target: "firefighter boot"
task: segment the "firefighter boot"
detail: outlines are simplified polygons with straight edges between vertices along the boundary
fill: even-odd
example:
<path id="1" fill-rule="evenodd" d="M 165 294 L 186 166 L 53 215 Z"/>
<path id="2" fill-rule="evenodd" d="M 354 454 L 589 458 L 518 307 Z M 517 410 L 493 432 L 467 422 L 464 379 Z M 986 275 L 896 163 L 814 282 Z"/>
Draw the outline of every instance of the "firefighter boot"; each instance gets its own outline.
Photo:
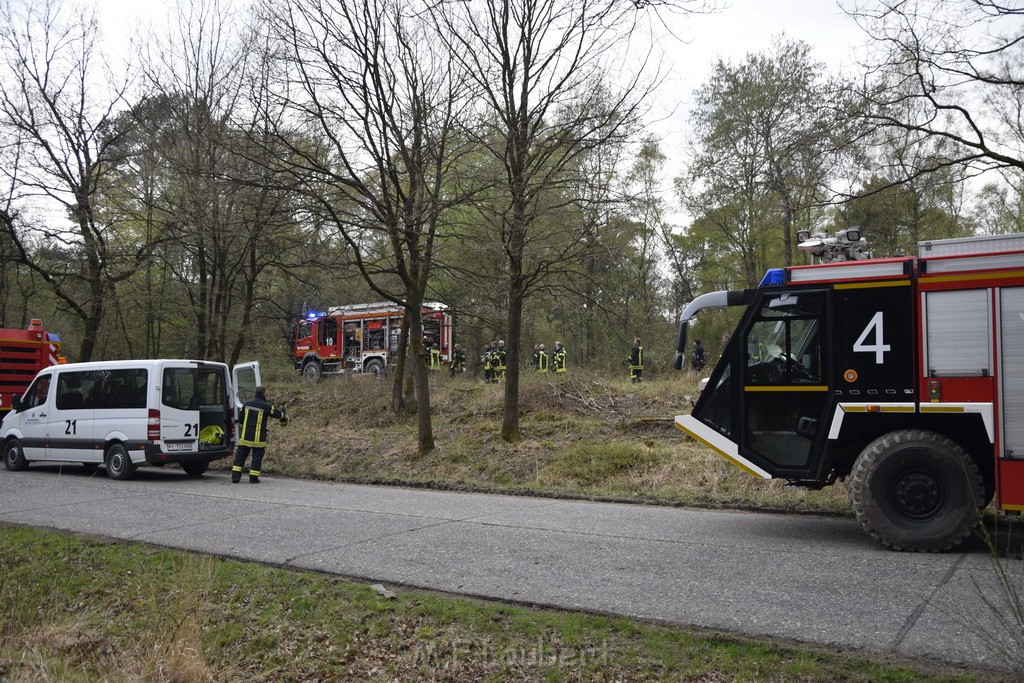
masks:
<path id="1" fill-rule="evenodd" d="M 238 466 L 232 466 L 232 472 L 231 479 L 232 483 L 239 483 L 241 479 L 242 468 Z"/>
<path id="2" fill-rule="evenodd" d="M 259 476 L 261 471 L 250 470 L 249 475 L 249 484 L 258 484 L 260 481 Z"/>

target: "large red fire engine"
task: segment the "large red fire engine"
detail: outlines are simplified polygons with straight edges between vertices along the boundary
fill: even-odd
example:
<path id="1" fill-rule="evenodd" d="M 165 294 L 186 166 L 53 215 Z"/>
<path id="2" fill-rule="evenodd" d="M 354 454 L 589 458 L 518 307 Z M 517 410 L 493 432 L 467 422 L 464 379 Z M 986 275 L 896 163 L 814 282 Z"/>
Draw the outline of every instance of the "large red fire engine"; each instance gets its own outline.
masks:
<path id="1" fill-rule="evenodd" d="M 676 417 L 677 427 L 756 477 L 784 479 L 799 486 L 818 489 L 845 478 L 854 512 L 865 531 L 889 548 L 919 551 L 945 550 L 959 544 L 975 530 L 980 510 L 994 500 L 995 508 L 1019 514 L 1024 508 L 1024 234 L 922 242 L 919 257 L 871 259 L 858 250 L 864 243 L 856 227 L 829 237 L 802 235 L 801 247 L 827 262 L 769 270 L 757 289 L 703 294 L 685 308 L 679 331 L 676 366 L 680 368 L 686 348 L 686 325 L 701 309 L 742 304 L 747 308 L 691 414 Z"/>
<path id="2" fill-rule="evenodd" d="M 57 334 L 45 332 L 40 319 L 33 319 L 26 330 L 0 328 L 0 419 L 10 410 L 13 398 L 22 394 L 40 369 L 66 361 L 60 354 L 61 343 Z"/>
<path id="3" fill-rule="evenodd" d="M 392 303 L 370 303 L 333 307 L 325 314 L 312 313 L 296 326 L 293 347 L 294 367 L 308 379 L 317 380 L 323 374 L 336 374 L 348 371 L 379 374 L 392 362 L 397 351 L 404 309 Z M 452 342 L 452 319 L 448 307 L 441 303 L 427 302 L 422 307 L 422 327 L 424 342 L 440 352 L 440 361 L 450 361 Z"/>

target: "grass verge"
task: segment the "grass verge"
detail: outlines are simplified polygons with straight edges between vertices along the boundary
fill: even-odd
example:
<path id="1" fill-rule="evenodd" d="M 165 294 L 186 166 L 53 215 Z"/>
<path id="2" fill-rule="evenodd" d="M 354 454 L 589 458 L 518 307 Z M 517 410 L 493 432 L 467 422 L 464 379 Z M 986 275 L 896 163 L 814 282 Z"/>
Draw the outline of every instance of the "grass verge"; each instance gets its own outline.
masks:
<path id="1" fill-rule="evenodd" d="M 994 681 L 990 674 L 942 668 L 922 662 L 640 623 L 627 619 L 545 610 L 404 590 L 390 599 L 369 587 L 320 575 L 195 555 L 138 544 L 113 543 L 61 533 L 0 525 L 0 681 L 275 681 L 279 680 L 610 681 Z"/>

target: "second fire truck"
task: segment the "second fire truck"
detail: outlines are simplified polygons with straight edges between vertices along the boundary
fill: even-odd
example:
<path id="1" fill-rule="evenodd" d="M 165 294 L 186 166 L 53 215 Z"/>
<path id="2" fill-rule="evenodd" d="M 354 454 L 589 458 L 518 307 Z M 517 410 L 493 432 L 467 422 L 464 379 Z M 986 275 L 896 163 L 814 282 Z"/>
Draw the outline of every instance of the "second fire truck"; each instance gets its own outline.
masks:
<path id="1" fill-rule="evenodd" d="M 339 374 L 347 371 L 379 374 L 394 361 L 397 352 L 404 310 L 394 303 L 368 303 L 334 307 L 325 314 L 312 313 L 296 326 L 293 343 L 293 359 L 295 367 L 305 378 L 315 381 L 325 374 Z M 436 302 L 427 302 L 422 307 L 422 327 L 424 343 L 438 352 L 440 361 L 450 361 L 452 345 L 452 317 L 447 306 Z"/>
<path id="2" fill-rule="evenodd" d="M 11 410 L 13 398 L 22 394 L 40 369 L 65 362 L 65 358 L 61 354 L 61 343 L 57 334 L 45 331 L 41 319 L 32 319 L 27 329 L 16 329 L 0 328 L 0 419 Z"/>
<path id="3" fill-rule="evenodd" d="M 923 242 L 918 257 L 866 259 L 859 231 L 853 228 L 828 238 L 803 236 L 801 248 L 831 262 L 770 270 L 757 289 L 703 294 L 684 309 L 677 342 L 677 369 L 686 350 L 686 325 L 702 309 L 741 305 L 747 308 L 692 412 L 676 418 L 677 427 L 755 477 L 778 478 L 815 490 L 846 479 L 853 511 L 864 530 L 890 549 L 937 552 L 954 547 L 975 531 L 981 510 L 993 502 L 997 509 L 1015 514 L 1024 509 L 1024 234 Z"/>

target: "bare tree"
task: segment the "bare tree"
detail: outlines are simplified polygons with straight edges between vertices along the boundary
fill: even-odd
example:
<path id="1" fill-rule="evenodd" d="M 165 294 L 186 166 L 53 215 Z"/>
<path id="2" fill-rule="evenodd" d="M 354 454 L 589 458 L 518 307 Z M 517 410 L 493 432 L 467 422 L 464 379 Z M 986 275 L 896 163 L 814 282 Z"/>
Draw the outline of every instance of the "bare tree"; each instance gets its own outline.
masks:
<path id="1" fill-rule="evenodd" d="M 461 150 L 454 128 L 463 98 L 458 94 L 463 77 L 422 18 L 423 5 L 399 0 L 370 0 L 332 4 L 311 0 L 294 0 L 282 4 L 267 2 L 261 12 L 277 40 L 278 56 L 287 66 L 288 81 L 278 84 L 279 106 L 286 116 L 277 126 L 278 139 L 289 147 L 289 155 L 277 169 L 292 179 L 343 235 L 367 284 L 379 295 L 404 307 L 416 402 L 420 452 L 434 449 L 426 355 L 422 335 L 421 313 L 433 260 L 435 234 L 445 211 L 461 198 L 455 165 Z M 406 355 L 400 349 L 395 376 L 392 407 L 399 413 L 404 403 L 402 386 Z M 278 120 L 277 114 L 268 110 L 268 120 Z"/>
<path id="2" fill-rule="evenodd" d="M 0 226 L 10 239 L 19 260 L 38 274 L 83 326 L 78 360 L 90 360 L 96 348 L 99 331 L 116 283 L 126 280 L 148 257 L 150 246 L 121 230 L 116 216 L 104 211 L 101 198 L 119 139 L 111 123 L 128 87 L 126 78 L 113 86 L 97 49 L 98 27 L 95 12 L 48 0 L 41 2 L 4 2 L 0 7 L 0 126 L 6 132 L 8 163 L 2 166 L 11 188 Z M 44 250 L 55 258 L 41 258 Z M 41 211 L 30 220 L 31 210 Z"/>
<path id="3" fill-rule="evenodd" d="M 975 172 L 1005 168 L 1024 169 L 1024 9 L 1016 3 L 1005 4 L 988 0 L 881 0 L 868 3 L 848 0 L 845 11 L 859 22 L 875 48 L 864 61 L 869 73 L 857 90 L 864 102 L 860 114 L 870 127 L 900 130 L 913 141 L 944 139 L 946 154 L 923 156 L 914 174 L 921 175 L 952 165 L 964 165 Z"/>
<path id="4" fill-rule="evenodd" d="M 556 264 L 574 260 L 579 245 L 568 234 L 552 245 L 545 216 L 574 200 L 569 190 L 578 159 L 584 152 L 631 135 L 641 116 L 641 105 L 653 86 L 654 76 L 645 81 L 646 60 L 642 57 L 634 74 L 611 78 L 628 58 L 622 53 L 644 3 L 624 3 L 617 0 L 489 0 L 472 3 L 437 3 L 431 8 L 436 23 L 446 29 L 452 53 L 462 64 L 480 100 L 479 125 L 467 133 L 498 162 L 501 194 L 495 201 L 477 204 L 498 233 L 506 257 L 508 302 L 508 362 L 501 436 L 509 442 L 519 439 L 519 379 L 524 300 Z M 683 1 L 676 8 L 698 4 Z"/>

